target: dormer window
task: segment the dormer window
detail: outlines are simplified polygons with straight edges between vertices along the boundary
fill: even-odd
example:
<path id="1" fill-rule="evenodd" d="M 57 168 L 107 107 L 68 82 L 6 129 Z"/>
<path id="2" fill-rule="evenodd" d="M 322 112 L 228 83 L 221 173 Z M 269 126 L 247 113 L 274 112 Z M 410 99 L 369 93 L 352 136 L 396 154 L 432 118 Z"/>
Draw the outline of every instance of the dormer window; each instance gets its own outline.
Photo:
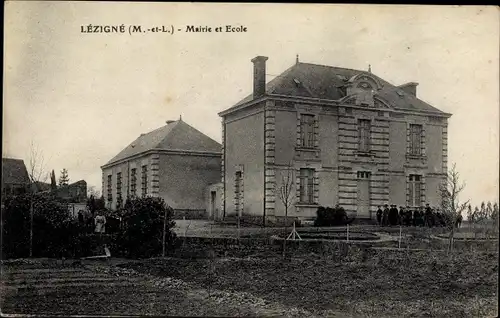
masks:
<path id="1" fill-rule="evenodd" d="M 372 86 L 366 82 L 362 82 L 358 84 L 358 87 L 364 90 L 372 90 Z"/>

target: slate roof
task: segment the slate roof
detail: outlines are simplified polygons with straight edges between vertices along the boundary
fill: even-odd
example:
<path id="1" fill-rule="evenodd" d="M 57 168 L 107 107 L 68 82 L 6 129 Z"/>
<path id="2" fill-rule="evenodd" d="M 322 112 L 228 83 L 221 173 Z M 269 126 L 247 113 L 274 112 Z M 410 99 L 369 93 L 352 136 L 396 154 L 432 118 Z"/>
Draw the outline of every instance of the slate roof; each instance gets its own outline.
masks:
<path id="1" fill-rule="evenodd" d="M 2 158 L 2 184 L 29 184 L 30 180 L 29 179 L 29 175 L 23 160 L 19 159 L 6 158 Z"/>
<path id="2" fill-rule="evenodd" d="M 181 120 L 169 122 L 167 125 L 161 127 L 146 134 L 142 134 L 135 140 L 109 161 L 105 164 L 108 165 L 113 163 L 143 152 L 155 149 L 168 150 L 176 150 L 202 152 L 221 152 L 222 145 Z"/>
<path id="3" fill-rule="evenodd" d="M 378 79 L 384 87 L 377 94 L 396 108 L 405 110 L 418 111 L 427 111 L 441 113 L 443 112 L 392 84 L 373 74 L 365 71 L 322 65 L 301 62 L 294 65 L 270 81 L 266 85 L 266 94 L 276 94 L 299 97 L 307 97 L 328 100 L 338 100 L 345 97 L 345 92 L 341 87 L 345 85 L 349 79 L 359 74 L 368 74 Z M 224 112 L 229 111 L 252 100 L 253 96 L 251 94 Z"/>

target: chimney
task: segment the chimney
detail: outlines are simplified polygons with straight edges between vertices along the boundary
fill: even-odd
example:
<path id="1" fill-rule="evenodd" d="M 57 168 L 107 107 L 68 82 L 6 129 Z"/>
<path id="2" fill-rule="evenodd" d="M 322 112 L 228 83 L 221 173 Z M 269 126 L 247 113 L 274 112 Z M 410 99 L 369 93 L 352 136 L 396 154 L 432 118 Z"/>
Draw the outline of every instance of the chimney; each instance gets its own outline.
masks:
<path id="1" fill-rule="evenodd" d="M 253 99 L 257 98 L 265 94 L 266 90 L 266 62 L 268 59 L 268 57 L 262 56 L 257 56 L 250 61 L 254 64 L 253 90 Z"/>
<path id="2" fill-rule="evenodd" d="M 416 97 L 416 94 L 418 83 L 414 82 L 410 82 L 399 86 L 400 90 L 401 89 L 405 92 Z"/>

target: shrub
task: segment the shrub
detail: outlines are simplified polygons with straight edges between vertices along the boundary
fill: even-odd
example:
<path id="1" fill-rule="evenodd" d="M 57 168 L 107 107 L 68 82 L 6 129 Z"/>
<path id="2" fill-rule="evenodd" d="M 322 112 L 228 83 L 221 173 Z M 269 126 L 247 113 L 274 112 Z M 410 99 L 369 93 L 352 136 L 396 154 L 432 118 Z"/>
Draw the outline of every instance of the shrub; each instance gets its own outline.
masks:
<path id="1" fill-rule="evenodd" d="M 33 202 L 33 256 L 38 257 L 54 257 L 67 256 L 71 251 L 71 243 L 79 231 L 78 224 L 72 219 L 65 205 L 54 200 L 48 196 L 32 196 L 28 194 L 19 196 L 6 198 L 5 205 L 2 211 L 2 258 L 16 258 L 29 256 L 30 240 L 30 208 L 32 200 Z"/>
<path id="2" fill-rule="evenodd" d="M 314 226 L 333 226 L 344 225 L 348 223 L 348 219 L 347 214 L 343 208 L 339 207 L 333 208 L 320 206 L 316 212 L 317 216 L 314 223 Z"/>
<path id="3" fill-rule="evenodd" d="M 116 237 L 116 244 L 128 257 L 137 258 L 143 258 L 161 255 L 163 238 L 164 217 L 166 217 L 166 234 L 165 239 L 167 247 L 170 249 L 174 246 L 176 236 L 172 229 L 176 223 L 172 221 L 173 209 L 165 204 L 164 200 L 160 198 L 145 197 L 147 198 L 136 198 L 128 200 L 122 212 L 122 226 Z"/>

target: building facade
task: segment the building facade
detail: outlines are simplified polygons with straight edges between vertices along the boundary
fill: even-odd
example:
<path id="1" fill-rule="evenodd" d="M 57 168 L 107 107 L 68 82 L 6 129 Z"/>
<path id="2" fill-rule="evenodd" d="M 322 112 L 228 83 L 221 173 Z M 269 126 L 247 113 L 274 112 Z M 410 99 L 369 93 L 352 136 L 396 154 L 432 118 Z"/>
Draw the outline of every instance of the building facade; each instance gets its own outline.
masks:
<path id="1" fill-rule="evenodd" d="M 162 197 L 166 203 L 179 213 L 186 212 L 205 213 L 206 207 L 206 189 L 209 185 L 220 182 L 221 156 L 221 145 L 181 120 L 175 121 L 167 121 L 167 125 L 140 136 L 106 164 L 102 166 L 102 191 L 107 207 L 114 210 L 124 206 L 127 197 Z"/>
<path id="2" fill-rule="evenodd" d="M 288 215 L 306 219 L 314 217 L 318 206 L 333 206 L 338 203 L 350 214 L 362 218 L 373 218 L 377 207 L 384 204 L 419 206 L 428 203 L 432 206 L 440 206 L 441 198 L 439 188 L 445 179 L 447 170 L 447 121 L 451 115 L 443 112 L 419 99 L 416 88 L 418 84 L 412 82 L 396 87 L 370 72 L 298 62 L 266 84 L 266 57 L 258 56 L 252 60 L 254 67 L 253 94 L 219 114 L 222 118 L 223 147 L 221 208 L 225 215 L 244 215 L 270 217 L 284 216 L 285 202 L 289 202 Z M 279 194 L 290 188 L 291 200 L 284 200 Z"/>

